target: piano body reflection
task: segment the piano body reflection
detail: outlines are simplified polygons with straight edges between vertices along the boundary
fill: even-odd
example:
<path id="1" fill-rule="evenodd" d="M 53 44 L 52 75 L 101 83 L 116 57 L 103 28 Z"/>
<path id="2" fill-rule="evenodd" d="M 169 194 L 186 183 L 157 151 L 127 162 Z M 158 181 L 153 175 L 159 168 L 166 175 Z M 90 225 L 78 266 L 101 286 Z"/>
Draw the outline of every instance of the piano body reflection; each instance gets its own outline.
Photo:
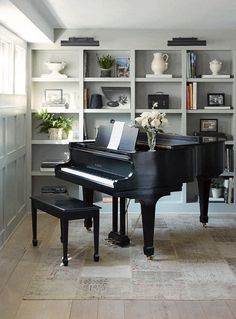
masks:
<path id="1" fill-rule="evenodd" d="M 56 166 L 55 173 L 58 178 L 83 186 L 84 200 L 93 202 L 93 191 L 96 190 L 113 196 L 113 229 L 109 236 L 121 236 L 122 246 L 130 242 L 125 233 L 125 198 L 134 199 L 140 203 L 143 229 L 144 253 L 147 257 L 151 257 L 154 253 L 153 241 L 154 233 L 155 207 L 158 200 L 162 197 L 176 191 L 181 191 L 183 183 L 192 182 L 196 176 L 198 182 L 200 206 L 200 221 L 205 225 L 208 221 L 208 207 L 211 178 L 219 176 L 223 171 L 224 139 L 203 143 L 200 137 L 162 134 L 157 134 L 157 142 L 156 151 L 149 152 L 145 133 L 138 133 L 137 129 L 126 127 L 122 135 L 119 148 L 115 150 L 107 148 L 111 133 L 111 127 L 100 126 L 96 140 L 92 142 L 73 142 L 69 143 L 70 159 L 67 163 Z M 120 234 L 117 230 L 117 201 L 120 197 Z"/>

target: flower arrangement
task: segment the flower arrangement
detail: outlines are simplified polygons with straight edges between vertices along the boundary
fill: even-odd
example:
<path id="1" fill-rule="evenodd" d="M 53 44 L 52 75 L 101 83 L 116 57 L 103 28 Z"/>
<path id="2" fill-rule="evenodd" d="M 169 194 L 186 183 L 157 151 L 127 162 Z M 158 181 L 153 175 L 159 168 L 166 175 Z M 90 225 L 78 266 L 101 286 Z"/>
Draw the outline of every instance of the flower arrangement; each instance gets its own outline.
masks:
<path id="1" fill-rule="evenodd" d="M 140 116 L 140 117 L 135 118 L 135 126 L 144 129 L 147 133 L 147 131 L 154 132 L 152 131 L 156 132 L 160 129 L 159 128 L 164 126 L 168 124 L 168 121 L 165 113 L 159 113 L 161 112 L 154 110 L 156 111 L 148 112 L 143 112 Z"/>
<path id="2" fill-rule="evenodd" d="M 168 121 L 165 113 L 161 113 L 158 111 L 154 110 L 151 112 L 143 112 L 139 117 L 135 118 L 135 126 L 139 128 L 141 128 L 146 132 L 148 139 L 148 144 L 151 151 L 155 150 L 156 140 L 156 134 L 160 129 L 162 127 L 168 124 Z"/>

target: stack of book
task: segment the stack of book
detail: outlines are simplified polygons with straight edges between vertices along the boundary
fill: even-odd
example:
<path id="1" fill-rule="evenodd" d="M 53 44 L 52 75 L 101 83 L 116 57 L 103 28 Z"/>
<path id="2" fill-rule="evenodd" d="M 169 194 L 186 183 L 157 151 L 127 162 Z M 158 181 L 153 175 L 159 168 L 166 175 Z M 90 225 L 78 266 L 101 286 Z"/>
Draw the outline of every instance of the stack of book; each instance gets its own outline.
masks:
<path id="1" fill-rule="evenodd" d="M 173 75 L 171 74 L 162 74 L 158 75 L 154 74 L 146 74 L 146 78 L 172 78 Z"/>
<path id="2" fill-rule="evenodd" d="M 191 83 L 187 83 L 186 90 L 186 109 L 189 110 L 196 110 L 197 108 L 197 83 L 195 82 Z"/>
<path id="3" fill-rule="evenodd" d="M 56 165 L 65 163 L 67 161 L 63 160 L 53 159 L 48 159 L 50 160 L 45 160 L 41 163 L 40 170 L 42 172 L 54 172 L 55 170 Z"/>
<path id="4" fill-rule="evenodd" d="M 229 179 L 225 179 L 224 184 L 224 202 L 228 204 L 234 203 L 233 202 L 233 178 L 231 177 L 227 178 Z"/>
<path id="5" fill-rule="evenodd" d="M 197 77 L 197 70 L 196 72 L 197 66 L 197 56 L 195 52 L 193 52 L 189 51 L 188 53 L 187 51 L 187 64 L 186 66 L 187 78 L 193 78 Z"/>

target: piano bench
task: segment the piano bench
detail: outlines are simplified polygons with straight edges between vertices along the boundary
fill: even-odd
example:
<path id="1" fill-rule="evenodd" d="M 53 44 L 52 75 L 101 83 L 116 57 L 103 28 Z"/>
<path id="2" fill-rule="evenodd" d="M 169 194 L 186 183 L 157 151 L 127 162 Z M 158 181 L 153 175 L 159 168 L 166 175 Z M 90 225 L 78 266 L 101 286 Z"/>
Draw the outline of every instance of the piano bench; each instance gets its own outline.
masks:
<path id="1" fill-rule="evenodd" d="M 60 219 L 61 233 L 61 240 L 63 244 L 63 259 L 62 259 L 64 266 L 68 266 L 68 232 L 69 220 L 73 220 L 89 218 L 93 218 L 94 232 L 94 261 L 99 261 L 99 211 L 100 207 L 85 202 L 65 195 L 57 194 L 44 194 L 36 196 L 31 196 L 32 229 L 33 234 L 33 238 L 32 240 L 33 246 L 37 246 L 38 243 L 37 238 L 37 209 L 41 210 L 47 213 Z"/>

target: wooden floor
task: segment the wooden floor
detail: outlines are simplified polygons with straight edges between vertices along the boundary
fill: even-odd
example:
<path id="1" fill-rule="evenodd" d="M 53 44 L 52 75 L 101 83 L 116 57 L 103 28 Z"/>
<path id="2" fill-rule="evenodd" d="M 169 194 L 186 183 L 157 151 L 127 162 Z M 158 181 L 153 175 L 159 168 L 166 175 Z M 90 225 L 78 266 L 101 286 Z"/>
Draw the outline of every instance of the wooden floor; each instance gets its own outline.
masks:
<path id="1" fill-rule="evenodd" d="M 33 275 L 40 257 L 38 250 L 31 246 L 31 223 L 30 216 L 27 216 L 19 226 L 14 234 L 0 252 L 0 318 L 5 319 L 93 319 L 97 318 L 102 319 L 129 319 L 153 319 L 221 319 L 232 319 L 236 317 L 236 296 L 232 296 L 235 300 L 200 301 L 152 301 L 146 300 L 142 301 L 134 300 L 78 300 L 74 301 L 70 300 L 22 300 L 25 290 Z M 43 214 L 39 216 L 39 231 L 38 238 L 42 239 L 41 246 L 47 247 L 47 243 L 56 226 L 57 219 Z"/>

